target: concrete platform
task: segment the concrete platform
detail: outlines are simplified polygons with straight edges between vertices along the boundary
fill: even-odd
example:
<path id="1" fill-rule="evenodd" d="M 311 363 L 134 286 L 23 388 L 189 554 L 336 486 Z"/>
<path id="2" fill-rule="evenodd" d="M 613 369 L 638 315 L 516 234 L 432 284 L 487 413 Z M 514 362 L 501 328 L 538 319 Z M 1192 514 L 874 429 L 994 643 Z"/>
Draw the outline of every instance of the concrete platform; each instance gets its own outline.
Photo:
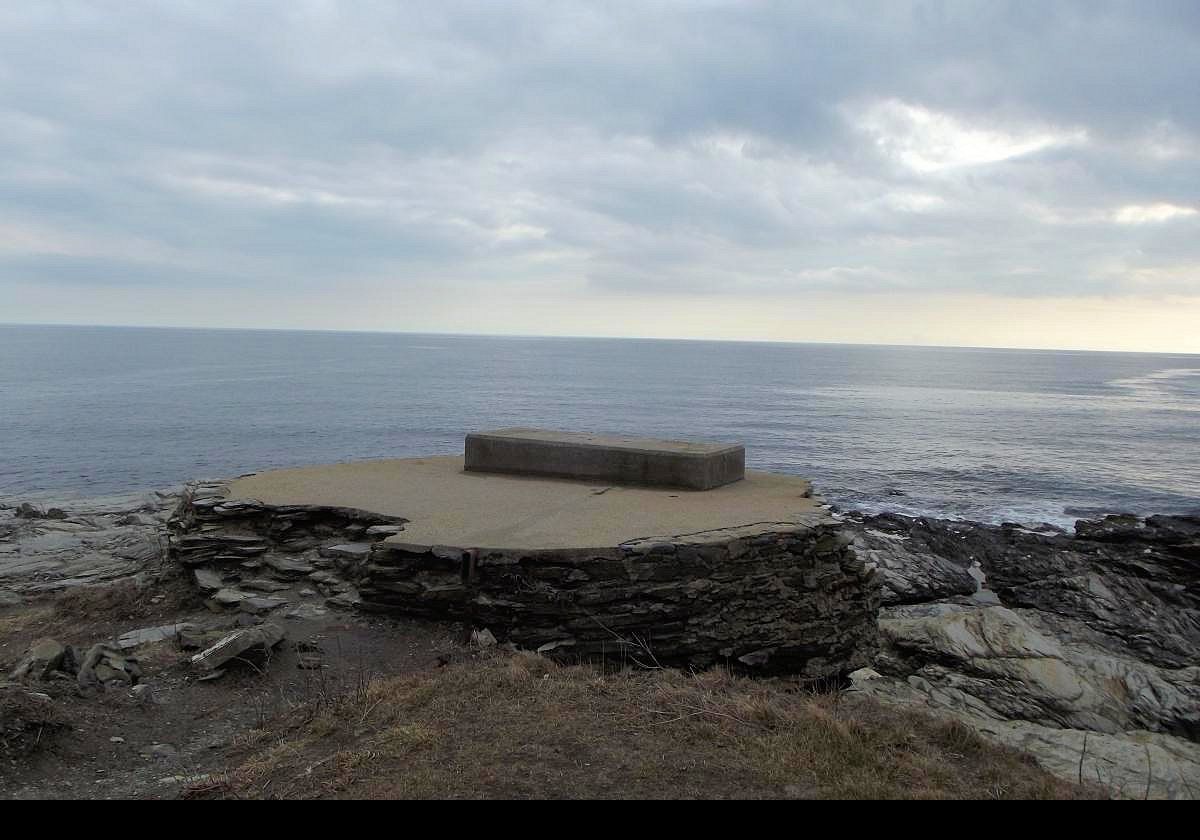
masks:
<path id="1" fill-rule="evenodd" d="M 232 482 L 228 490 L 233 499 L 255 499 L 270 505 L 316 505 L 360 509 L 411 520 L 394 541 L 416 545 L 466 548 L 535 550 L 612 547 L 649 537 L 686 535 L 706 531 L 772 523 L 793 524 L 824 518 L 811 497 L 810 483 L 799 477 L 748 471 L 744 480 L 703 492 L 628 486 L 465 471 L 463 457 L 369 461 L 266 472 Z"/>
<path id="2" fill-rule="evenodd" d="M 522 428 L 508 428 L 466 435 L 465 466 L 466 471 L 545 476 L 612 482 L 617 484 L 671 487 L 694 490 L 706 490 L 743 480 L 745 468 L 745 448 L 741 445 L 668 440 Z"/>

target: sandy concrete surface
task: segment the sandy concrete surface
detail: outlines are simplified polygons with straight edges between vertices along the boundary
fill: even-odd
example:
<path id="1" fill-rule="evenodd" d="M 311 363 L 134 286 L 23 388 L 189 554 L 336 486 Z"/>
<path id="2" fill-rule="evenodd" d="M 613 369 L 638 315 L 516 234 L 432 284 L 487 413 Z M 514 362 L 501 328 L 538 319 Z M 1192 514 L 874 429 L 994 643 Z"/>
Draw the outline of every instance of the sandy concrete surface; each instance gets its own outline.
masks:
<path id="1" fill-rule="evenodd" d="M 230 487 L 232 497 L 254 499 L 270 504 L 298 504 L 352 507 L 410 519 L 398 542 L 473 548 L 546 549 L 609 547 L 644 537 L 686 534 L 758 523 L 794 522 L 812 517 L 817 504 L 807 496 L 811 484 L 799 477 L 748 471 L 745 480 L 708 491 L 693 491 L 621 486 L 546 478 L 464 472 L 462 457 L 437 457 L 417 459 L 380 460 L 272 471 L 236 480 Z"/>

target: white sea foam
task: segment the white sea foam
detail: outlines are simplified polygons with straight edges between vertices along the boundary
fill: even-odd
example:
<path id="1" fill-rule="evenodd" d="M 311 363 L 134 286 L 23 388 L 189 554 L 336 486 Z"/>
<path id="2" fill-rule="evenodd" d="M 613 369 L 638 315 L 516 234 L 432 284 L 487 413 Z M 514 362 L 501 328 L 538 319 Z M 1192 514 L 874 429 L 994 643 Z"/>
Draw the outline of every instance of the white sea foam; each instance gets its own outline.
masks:
<path id="1" fill-rule="evenodd" d="M 1200 400 L 1195 389 L 1200 389 L 1200 368 L 1166 368 L 1142 376 L 1111 380 L 1104 384 L 1113 387 L 1121 388 L 1141 399 L 1151 399 L 1171 402 L 1173 408 L 1200 411 Z M 1194 384 L 1191 380 L 1197 380 Z"/>

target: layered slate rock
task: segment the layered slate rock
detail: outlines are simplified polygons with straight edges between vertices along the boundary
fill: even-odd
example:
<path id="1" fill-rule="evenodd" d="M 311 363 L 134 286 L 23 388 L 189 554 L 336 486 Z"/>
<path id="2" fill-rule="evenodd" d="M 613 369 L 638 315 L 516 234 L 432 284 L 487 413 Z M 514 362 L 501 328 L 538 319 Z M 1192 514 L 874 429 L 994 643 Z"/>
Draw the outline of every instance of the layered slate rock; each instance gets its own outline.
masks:
<path id="1" fill-rule="evenodd" d="M 231 499 L 227 482 L 195 483 L 186 487 L 179 506 L 168 524 L 171 530 L 170 547 L 173 556 L 184 565 L 196 567 L 231 565 L 253 568 L 263 564 L 283 575 L 302 577 L 314 571 L 304 560 L 278 556 L 277 552 L 296 555 L 321 549 L 325 543 L 337 544 L 366 533 L 373 528 L 401 528 L 405 520 L 401 517 L 381 515 L 357 509 L 320 505 L 270 505 L 254 500 Z"/>
<path id="2" fill-rule="evenodd" d="M 1098 521 L 1078 521 L 1074 535 L 1059 531 L 1038 532 L 1012 523 L 999 526 L 892 515 L 865 517 L 857 527 L 859 543 L 871 546 L 870 558 L 878 563 L 885 578 L 885 601 L 896 604 L 917 603 L 966 593 L 961 585 L 969 569 L 987 580 L 987 589 L 1006 606 L 1036 610 L 1045 620 L 1056 624 L 1056 634 L 1163 667 L 1178 668 L 1196 664 L 1200 643 L 1200 516 L 1110 516 Z"/>
<path id="3" fill-rule="evenodd" d="M 387 542 L 376 545 L 358 586 L 365 608 L 464 620 L 526 648 L 563 655 L 630 657 L 636 661 L 704 667 L 720 663 L 759 672 L 795 674 L 814 679 L 836 677 L 868 663 L 876 643 L 878 590 L 874 575 L 856 556 L 837 522 L 815 513 L 805 523 L 771 523 L 686 536 L 667 536 L 636 541 L 608 549 L 512 550 L 470 551 Z"/>
<path id="4" fill-rule="evenodd" d="M 185 486 L 179 506 L 169 521 L 169 551 L 176 561 L 188 567 L 198 588 L 207 594 L 206 606 L 218 612 L 240 612 L 252 616 L 303 617 L 321 612 L 318 607 L 296 610 L 295 598 L 298 587 L 314 587 L 308 592 L 324 596 L 328 607 L 356 606 L 359 596 L 345 576 L 356 571 L 369 550 L 371 542 L 403 531 L 403 518 L 329 505 L 269 505 L 253 500 L 230 498 L 228 482 L 203 482 Z"/>
<path id="5" fill-rule="evenodd" d="M 880 613 L 881 648 L 873 667 L 851 675 L 855 689 L 883 701 L 923 707 L 958 719 L 992 740 L 1031 751 L 1041 765 L 1061 776 L 1099 782 L 1123 797 L 1194 798 L 1200 790 L 1200 562 L 1200 516 L 1114 516 L 1077 523 L 1073 534 L 1048 526 L 993 525 L 887 515 L 846 517 L 863 556 L 878 565 L 884 588 L 884 607 Z"/>

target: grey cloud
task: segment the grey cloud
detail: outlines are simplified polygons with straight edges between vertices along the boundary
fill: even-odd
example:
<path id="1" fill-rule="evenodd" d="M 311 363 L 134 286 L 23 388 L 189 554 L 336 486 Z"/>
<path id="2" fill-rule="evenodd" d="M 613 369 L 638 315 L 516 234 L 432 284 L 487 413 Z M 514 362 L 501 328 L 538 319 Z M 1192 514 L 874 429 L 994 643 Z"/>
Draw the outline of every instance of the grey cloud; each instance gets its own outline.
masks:
<path id="1" fill-rule="evenodd" d="M 322 287 L 354 278 L 500 284 L 525 273 L 598 294 L 651 293 L 674 296 L 832 291 L 984 291 L 1014 296 L 1199 293 L 1200 215 L 1135 226 L 1113 222 L 1119 207 L 1164 204 L 1200 208 L 1200 9 L 1192 2 L 758 4 L 392 3 L 89 3 L 12 4 L 0 11 L 0 226 L 30 226 L 75 242 L 68 253 L 42 253 L 18 240 L 0 246 L 0 288 L 7 282 Z M 882 102 L 938 122 L 929 138 L 908 139 L 946 157 L 946 143 L 1000 147 L 966 163 L 918 171 L 863 121 Z M 1009 157 L 1001 147 L 1045 136 L 1045 144 Z M 116 254 L 122 242 L 148 243 L 142 253 Z"/>

